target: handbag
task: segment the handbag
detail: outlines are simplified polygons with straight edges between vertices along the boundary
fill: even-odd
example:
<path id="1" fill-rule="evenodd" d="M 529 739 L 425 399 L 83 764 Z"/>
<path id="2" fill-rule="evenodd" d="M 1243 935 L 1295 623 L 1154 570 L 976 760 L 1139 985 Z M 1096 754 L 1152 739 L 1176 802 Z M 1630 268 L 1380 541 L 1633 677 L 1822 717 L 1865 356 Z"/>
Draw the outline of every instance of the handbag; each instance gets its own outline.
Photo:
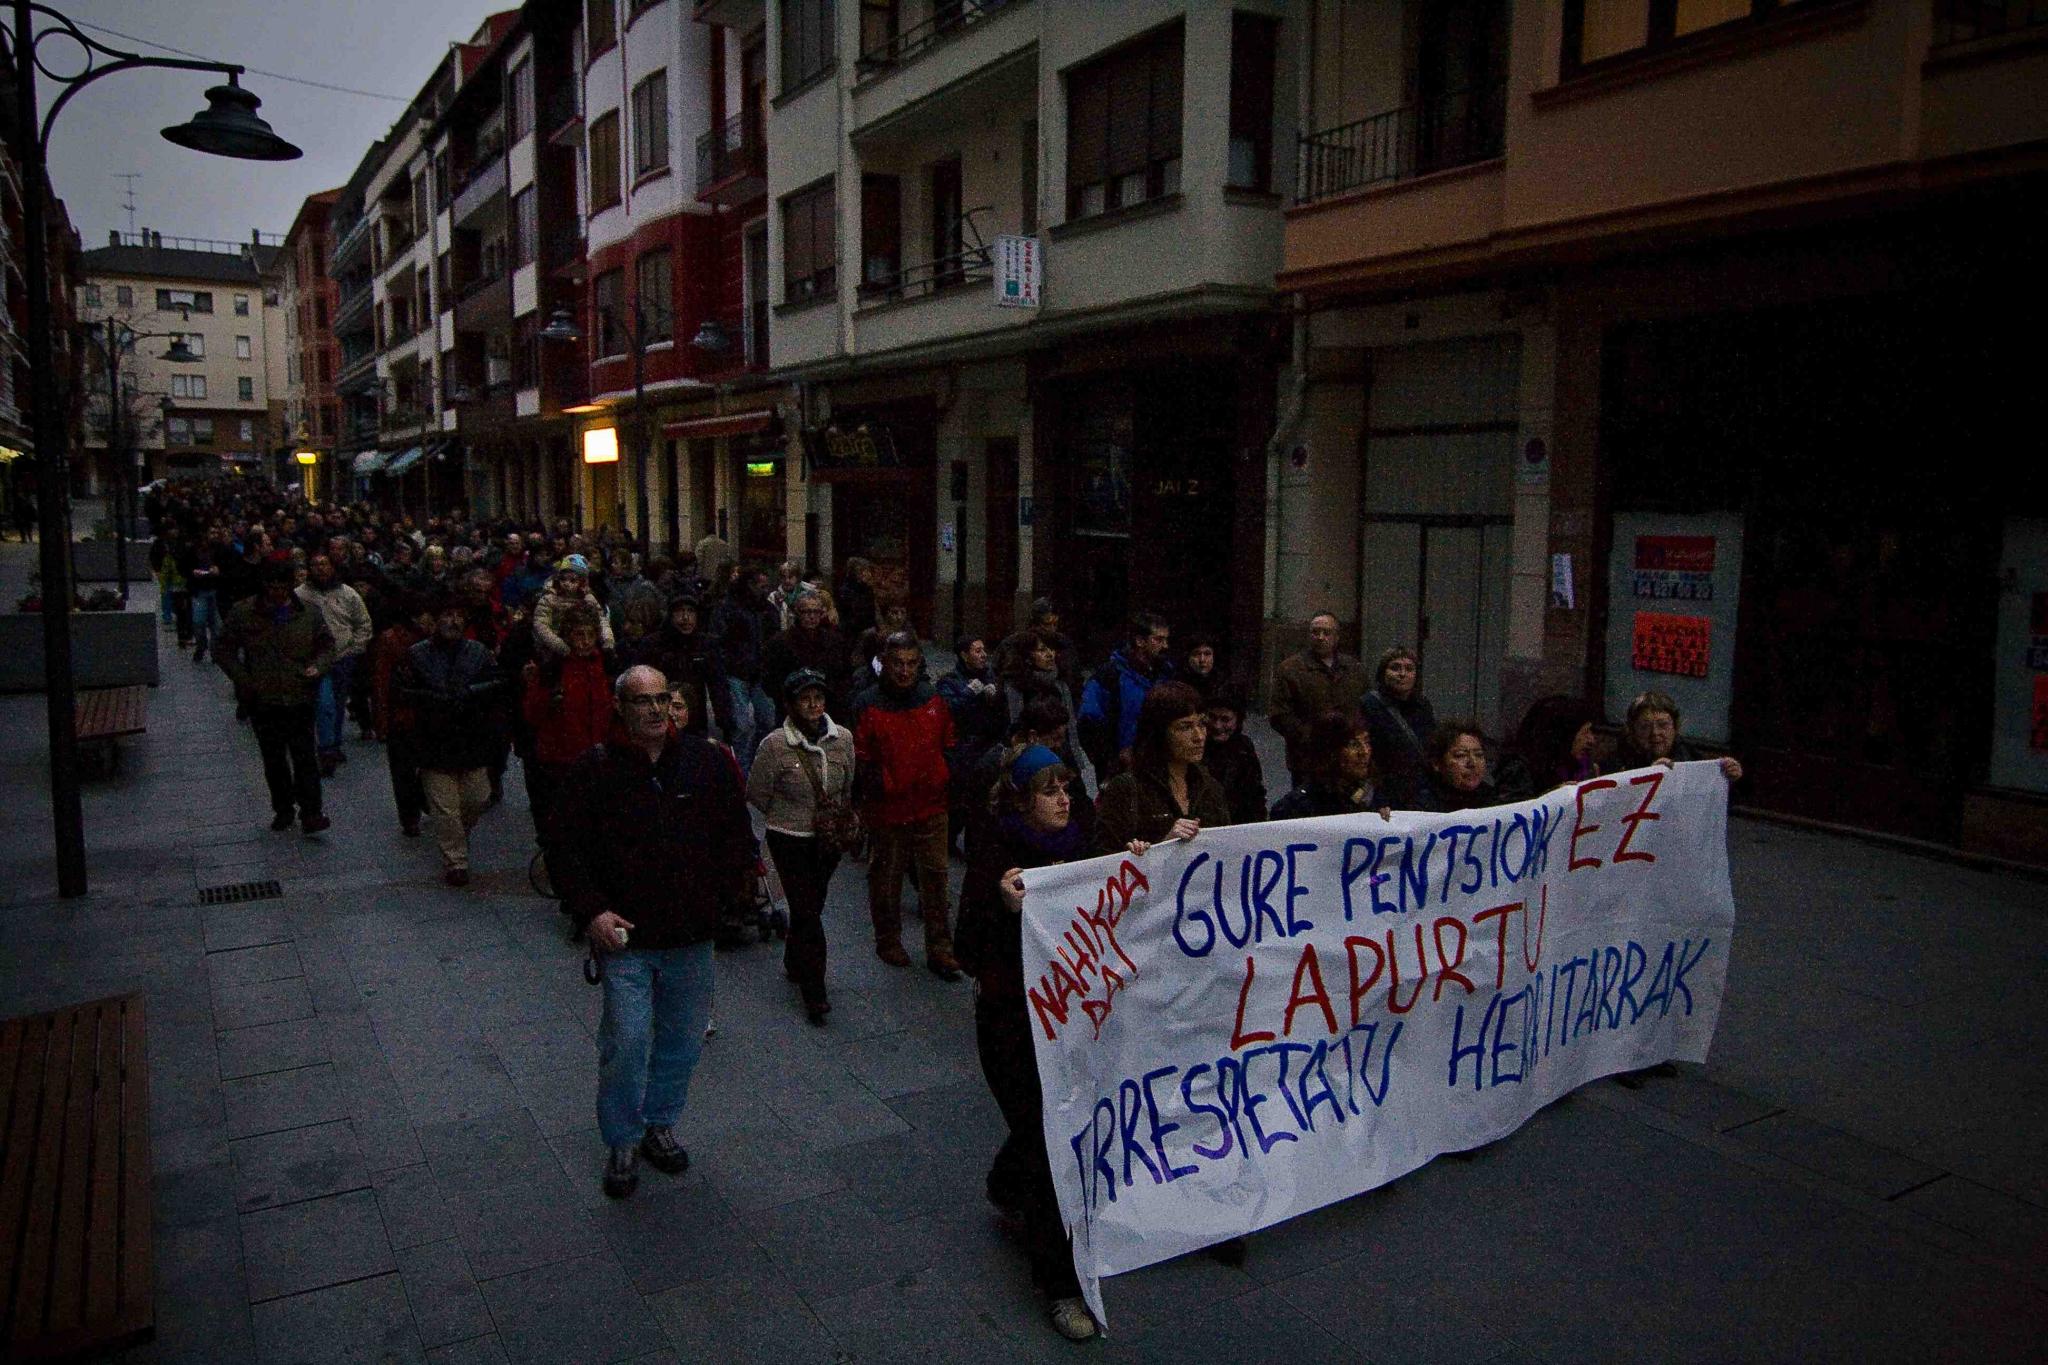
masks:
<path id="1" fill-rule="evenodd" d="M 813 769 L 808 755 L 800 752 L 797 756 L 798 764 L 812 787 L 815 800 L 815 810 L 813 822 L 815 836 L 836 852 L 843 854 L 854 852 L 862 845 L 865 833 L 859 813 L 851 806 L 827 796 L 820 773 Z"/>

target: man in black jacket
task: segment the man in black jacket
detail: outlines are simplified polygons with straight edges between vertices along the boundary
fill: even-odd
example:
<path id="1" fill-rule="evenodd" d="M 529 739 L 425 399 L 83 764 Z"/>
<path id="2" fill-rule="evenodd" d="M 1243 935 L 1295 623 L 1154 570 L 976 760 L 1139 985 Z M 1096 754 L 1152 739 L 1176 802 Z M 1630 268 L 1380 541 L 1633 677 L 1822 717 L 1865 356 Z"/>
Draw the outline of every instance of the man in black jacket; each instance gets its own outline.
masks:
<path id="1" fill-rule="evenodd" d="M 622 672 L 614 685 L 618 722 L 606 744 L 587 753 L 569 769 L 557 808 L 557 840 L 548 854 L 554 887 L 603 964 L 604 1006 L 599 1035 L 598 1123 L 610 1153 L 603 1184 L 607 1196 L 624 1199 L 636 1189 L 638 1156 L 667 1174 L 682 1172 L 689 1159 L 673 1135 L 701 1048 L 712 995 L 713 950 L 723 900 L 745 893 L 759 854 L 737 772 L 730 758 L 708 740 L 686 733 L 667 679 L 652 667 L 636 666 Z"/>
<path id="2" fill-rule="evenodd" d="M 668 602 L 666 626 L 641 641 L 628 662 L 647 665 L 662 673 L 688 707 L 687 732 L 698 735 L 734 736 L 732 696 L 719 648 L 700 628 L 700 600 L 694 593 L 680 592 Z"/>
<path id="3" fill-rule="evenodd" d="M 446 596 L 437 602 L 435 634 L 412 645 L 402 663 L 397 689 L 418 715 L 411 737 L 428 812 L 442 857 L 446 884 L 460 888 L 469 882 L 469 833 L 490 802 L 489 769 L 500 748 L 502 681 L 488 647 L 467 637 L 468 616 L 461 601 Z"/>

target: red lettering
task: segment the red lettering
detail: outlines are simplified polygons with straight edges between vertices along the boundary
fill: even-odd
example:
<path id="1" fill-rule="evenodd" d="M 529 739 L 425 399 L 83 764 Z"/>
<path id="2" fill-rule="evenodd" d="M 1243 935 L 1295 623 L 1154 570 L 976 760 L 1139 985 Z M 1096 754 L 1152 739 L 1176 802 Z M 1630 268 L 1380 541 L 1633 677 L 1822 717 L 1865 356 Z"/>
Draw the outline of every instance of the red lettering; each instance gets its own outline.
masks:
<path id="1" fill-rule="evenodd" d="M 1433 1001 L 1439 1000 L 1446 980 L 1454 980 L 1463 985 L 1468 994 L 1475 993 L 1475 988 L 1471 980 L 1458 970 L 1464 959 L 1468 936 L 1464 923 L 1456 917 L 1440 917 L 1433 924 L 1433 936 L 1439 960 L 1439 968 L 1432 996 Z M 1444 950 L 1443 941 L 1446 925 L 1457 930 L 1456 957 L 1449 957 Z"/>
<path id="2" fill-rule="evenodd" d="M 1409 1000 L 1405 1005 L 1398 1002 L 1399 973 L 1397 952 L 1395 948 L 1393 930 L 1387 931 L 1387 954 L 1390 970 L 1390 985 L 1388 995 L 1388 1007 L 1391 1012 L 1399 1014 L 1411 1011 L 1419 1001 L 1420 992 L 1427 980 L 1428 973 L 1422 926 L 1419 922 L 1414 925 L 1414 935 L 1418 961 L 1415 985 Z"/>
<path id="3" fill-rule="evenodd" d="M 1599 831 L 1601 825 L 1587 825 L 1584 821 L 1585 798 L 1589 792 L 1617 787 L 1618 783 L 1611 779 L 1601 778 L 1581 783 L 1576 792 L 1577 819 L 1570 842 L 1568 871 L 1574 871 L 1584 868 L 1599 868 L 1602 864 L 1600 859 L 1593 857 L 1580 858 L 1577 854 L 1577 845 L 1582 836 Z"/>
<path id="4" fill-rule="evenodd" d="M 1476 927 L 1491 919 L 1498 919 L 1498 930 L 1496 990 L 1504 989 L 1506 959 L 1506 921 L 1515 911 L 1523 909 L 1523 902 L 1513 902 L 1479 912 L 1471 916 Z"/>
<path id="5" fill-rule="evenodd" d="M 1345 940 L 1349 969 L 1350 1024 L 1355 1028 L 1361 1023 L 1360 1003 L 1381 975 L 1385 964 L 1385 954 L 1376 940 L 1357 936 L 1347 936 Z M 1359 974 L 1358 953 L 1361 948 L 1371 951 L 1376 959 L 1370 975 L 1362 980 Z"/>
<path id="6" fill-rule="evenodd" d="M 1338 1030 L 1337 1020 L 1320 971 L 1318 955 L 1313 943 L 1307 943 L 1295 969 L 1290 995 L 1283 1017 L 1283 1036 L 1291 1037 L 1295 1014 L 1300 1005 L 1317 1004 L 1325 1016 L 1328 1033 L 1335 1034 Z M 1302 987 L 1304 975 L 1312 980 L 1313 990 L 1304 994 Z"/>
<path id="7" fill-rule="evenodd" d="M 1276 1035 L 1270 1031 L 1260 1031 L 1247 1034 L 1244 1030 L 1244 1016 L 1246 1003 L 1255 977 L 1255 967 L 1253 957 L 1247 956 L 1230 1046 L 1233 1052 L 1254 1043 L 1274 1041 Z"/>
<path id="8" fill-rule="evenodd" d="M 1055 961 L 1051 965 L 1049 974 L 1042 974 L 1038 986 L 1027 989 L 1027 996 L 1035 1011 L 1048 1040 L 1056 1040 L 1059 1026 L 1063 1026 L 1069 1017 L 1066 999 L 1083 993 L 1061 962 Z"/>
<path id="9" fill-rule="evenodd" d="M 1635 786 L 1647 785 L 1648 789 L 1640 806 L 1632 813 L 1623 817 L 1624 833 L 1612 857 L 1614 864 L 1629 861 L 1655 862 L 1657 857 L 1653 853 L 1629 851 L 1629 845 L 1638 825 L 1643 822 L 1660 820 L 1662 815 L 1649 809 L 1658 792 L 1665 775 L 1661 770 L 1633 778 L 1630 785 Z"/>

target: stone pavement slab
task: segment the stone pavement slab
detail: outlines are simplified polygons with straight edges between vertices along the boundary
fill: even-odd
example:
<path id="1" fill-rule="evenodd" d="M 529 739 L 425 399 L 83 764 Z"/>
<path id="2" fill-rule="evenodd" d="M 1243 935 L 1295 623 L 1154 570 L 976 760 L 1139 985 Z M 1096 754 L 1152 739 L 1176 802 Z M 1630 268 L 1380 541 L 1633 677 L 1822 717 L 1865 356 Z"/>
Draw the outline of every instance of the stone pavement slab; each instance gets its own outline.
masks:
<path id="1" fill-rule="evenodd" d="M 380 750 L 359 741 L 327 791 L 333 831 L 272 835 L 255 750 L 214 669 L 192 667 L 170 646 L 148 733 L 85 796 L 93 894 L 75 903 L 51 900 L 39 698 L 0 697 L 0 1014 L 52 1007 L 127 987 L 148 994 L 155 1163 L 158 1337 L 125 1355 L 134 1361 L 1029 1360 L 1074 1358 L 1045 1323 L 1017 1244 L 981 1198 L 980 1181 L 1003 1129 L 974 1057 L 969 989 L 879 964 L 870 951 L 859 869 L 841 871 L 826 910 L 835 1012 L 827 1029 L 805 1026 L 772 945 L 720 955 L 716 1020 L 679 1133 L 694 1161 L 677 1180 L 649 1172 L 629 1204 L 604 1199 L 593 1110 L 598 993 L 585 986 L 555 910 L 526 887 L 531 834 L 518 767 L 477 830 L 470 889 L 443 888 L 431 845 L 397 830 Z M 1738 819 L 1729 836 L 1739 915 L 1727 998 L 1711 1064 L 1633 1090 L 1587 1086 L 1469 1161 L 1437 1161 L 1391 1186 L 1255 1235 L 1242 1268 L 1190 1256 L 1107 1284 L 1114 1336 L 1089 1351 L 1110 1359 L 1442 1361 L 2038 1359 L 2048 1299 L 2048 963 L 2041 883 Z M 273 877 L 277 900 L 201 908 L 200 887 Z"/>

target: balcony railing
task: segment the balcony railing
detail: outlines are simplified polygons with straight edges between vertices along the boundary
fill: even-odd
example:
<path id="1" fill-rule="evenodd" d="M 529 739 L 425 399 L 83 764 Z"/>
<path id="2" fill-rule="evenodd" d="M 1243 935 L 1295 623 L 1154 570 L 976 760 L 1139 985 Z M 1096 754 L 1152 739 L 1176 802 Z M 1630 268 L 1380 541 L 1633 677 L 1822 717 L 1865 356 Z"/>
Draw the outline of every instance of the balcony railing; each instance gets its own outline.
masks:
<path id="1" fill-rule="evenodd" d="M 912 61 L 937 44 L 993 13 L 1010 7 L 1022 0 L 932 0 L 931 13 L 923 22 L 893 34 L 871 35 L 860 53 L 857 64 L 863 75 Z"/>
<path id="2" fill-rule="evenodd" d="M 1504 147 L 1505 85 L 1456 92 L 1299 138 L 1297 164 L 1297 203 L 1310 203 L 1363 187 L 1415 177 L 1500 157 Z"/>
<path id="3" fill-rule="evenodd" d="M 904 267 L 892 273 L 873 274 L 861 284 L 859 292 L 862 302 L 867 303 L 924 297 L 961 284 L 991 279 L 993 272 L 992 252 L 986 245 L 975 245 L 958 252 L 926 262 Z"/>
<path id="4" fill-rule="evenodd" d="M 724 182 L 742 177 L 766 175 L 762 119 L 757 111 L 743 111 L 698 138 L 696 188 L 699 195 Z"/>
<path id="5" fill-rule="evenodd" d="M 1940 48 L 2048 25 L 2048 0 L 1935 0 L 1935 20 L 1932 47 Z"/>
<path id="6" fill-rule="evenodd" d="M 579 113 L 575 83 L 567 80 L 553 84 L 542 103 L 538 128 L 550 140 L 578 121 Z"/>

